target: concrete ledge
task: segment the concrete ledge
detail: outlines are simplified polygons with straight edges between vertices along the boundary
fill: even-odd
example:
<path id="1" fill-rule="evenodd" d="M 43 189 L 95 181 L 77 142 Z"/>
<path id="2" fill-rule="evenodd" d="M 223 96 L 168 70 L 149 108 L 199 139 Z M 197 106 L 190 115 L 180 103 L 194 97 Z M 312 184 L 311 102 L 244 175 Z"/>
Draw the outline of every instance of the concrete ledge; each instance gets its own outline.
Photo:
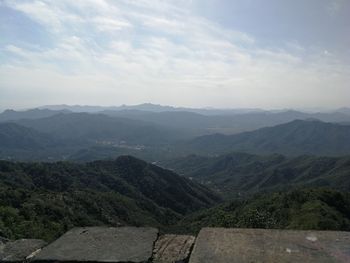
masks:
<path id="1" fill-rule="evenodd" d="M 198 235 L 189 263 L 245 263 L 258 262 L 279 263 L 284 262 L 307 263 L 350 262 L 350 232 L 320 231 L 300 231 L 278 230 L 246 229 L 203 228 Z"/>
<path id="2" fill-rule="evenodd" d="M 116 262 L 138 262 L 148 262 L 152 256 L 153 247 L 158 235 L 158 230 L 154 228 L 120 227 L 121 228 L 103 227 L 90 227 L 86 228 L 76 228 L 69 231 L 54 242 L 46 247 L 34 258 L 34 262 Z"/>
<path id="3" fill-rule="evenodd" d="M 41 249 L 46 243 L 41 240 L 25 240 L 9 241 L 4 239 L 0 244 L 0 262 L 26 262 L 30 261 L 34 263 L 52 262 L 72 262 L 77 263 L 81 262 L 94 263 L 102 262 L 115 263 L 176 263 L 234 263 L 251 263 L 255 262 L 278 263 L 291 262 L 300 263 L 350 263 L 350 232 L 322 231 L 305 231 L 283 230 L 203 228 L 196 239 L 194 236 L 169 234 L 158 236 L 158 229 L 152 228 L 122 227 L 118 228 L 106 227 L 88 227 L 86 228 L 74 228 L 49 245 Z"/>
<path id="4" fill-rule="evenodd" d="M 35 253 L 39 252 L 41 248 L 45 246 L 47 244 L 45 241 L 36 239 L 19 239 L 21 240 L 11 241 L 1 242 L 0 245 L 0 262 L 22 262 L 30 258 L 35 255 Z"/>

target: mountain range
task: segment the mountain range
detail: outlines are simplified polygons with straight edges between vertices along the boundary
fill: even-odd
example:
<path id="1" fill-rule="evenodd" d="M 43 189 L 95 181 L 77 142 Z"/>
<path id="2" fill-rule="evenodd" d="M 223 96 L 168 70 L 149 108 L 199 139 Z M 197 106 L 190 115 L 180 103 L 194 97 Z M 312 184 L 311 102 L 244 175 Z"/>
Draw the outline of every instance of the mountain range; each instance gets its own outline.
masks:
<path id="1" fill-rule="evenodd" d="M 172 128 L 181 128 L 191 133 L 191 135 L 196 136 L 217 133 L 230 134 L 234 134 L 246 131 L 250 131 L 264 127 L 286 123 L 297 119 L 304 120 L 311 119 L 315 119 L 326 122 L 345 122 L 350 121 L 350 115 L 348 114 L 336 112 L 330 113 L 308 113 L 289 110 L 290 111 L 272 112 L 264 111 L 229 114 L 207 115 L 194 112 L 184 111 L 172 111 L 156 112 L 136 110 L 120 110 L 118 111 L 103 111 L 101 113 L 111 116 L 123 117 L 131 119 L 148 121 L 160 125 Z"/>
<path id="2" fill-rule="evenodd" d="M 32 128 L 41 132 L 65 139 L 71 139 L 89 142 L 104 141 L 108 141 L 116 143 L 123 141 L 130 144 L 134 144 L 157 145 L 166 143 L 183 138 L 182 132 L 179 130 L 171 129 L 140 120 L 141 121 L 137 121 L 121 117 L 111 117 L 101 114 L 75 113 L 66 114 L 60 113 L 47 118 L 33 119 L 27 119 L 17 120 L 16 123 L 26 127 Z"/>
<path id="3" fill-rule="evenodd" d="M 234 134 L 246 131 L 250 131 L 269 126 L 273 126 L 289 122 L 298 119 L 302 120 L 311 119 L 317 119 L 326 122 L 334 122 L 345 123 L 350 122 L 350 115 L 345 108 L 334 112 L 328 112 L 310 113 L 291 110 L 271 111 L 265 111 L 257 109 L 227 110 L 204 109 L 179 108 L 150 104 L 140 104 L 142 105 L 113 107 L 89 106 L 69 106 L 65 105 L 51 106 L 45 106 L 46 108 L 31 109 L 24 111 L 19 111 L 7 110 L 0 114 L 0 122 L 9 121 L 16 121 L 24 119 L 34 119 L 45 118 L 64 113 L 68 115 L 71 113 L 107 115 L 111 117 L 120 118 L 144 122 L 166 128 L 183 132 L 186 136 L 191 137 L 216 133 L 229 134 Z"/>
<path id="4" fill-rule="evenodd" d="M 57 110 L 42 109 L 37 108 L 33 109 L 26 110 L 20 111 L 10 110 L 5 110 L 4 112 L 0 113 L 0 122 L 13 121 L 23 119 L 36 119 L 49 117 L 60 113 L 70 113 L 70 111 L 68 110 Z"/>
<path id="5" fill-rule="evenodd" d="M 146 147 L 151 148 L 163 147 L 181 139 L 189 138 L 182 130 L 172 129 L 148 122 L 129 119 L 118 117 L 112 117 L 101 114 L 75 113 L 67 113 L 65 112 L 42 118 L 30 118 L 26 119 L 20 118 L 10 121 L 4 122 L 0 122 L 0 142 L 4 142 L 0 147 L 0 157 L 6 159 L 29 160 L 46 160 L 60 160 L 65 159 L 84 149 L 89 149 L 92 147 L 99 147 L 116 150 L 120 153 L 125 154 L 129 151 L 138 151 Z"/>
<path id="6" fill-rule="evenodd" d="M 55 106 L 48 109 L 35 109 L 17 112 L 8 110 L 0 114 L 0 158 L 12 161 L 0 161 L 0 235 L 9 238 L 43 238 L 50 241 L 73 226 L 114 225 L 155 226 L 166 232 L 194 232 L 205 226 L 350 230 L 349 196 L 350 184 L 350 118 L 346 110 L 324 113 L 309 113 L 293 111 L 262 111 L 258 110 L 228 111 L 205 109 L 201 112 L 193 110 L 148 104 L 143 105 L 115 107 Z"/>
<path id="7" fill-rule="evenodd" d="M 189 154 L 210 155 L 218 155 L 235 151 L 257 154 L 271 154 L 276 153 L 290 156 L 307 155 L 339 156 L 350 154 L 350 124 L 328 123 L 313 119 L 305 120 L 297 120 L 275 126 L 262 128 L 257 130 L 230 135 L 216 134 L 194 137 L 189 127 L 197 125 L 193 119 L 199 120 L 195 113 L 186 113 L 195 117 L 188 119 L 186 129 L 179 125 L 176 116 L 179 112 L 156 114 L 163 115 L 163 125 L 149 120 L 145 121 L 122 117 L 113 117 L 102 114 L 76 113 L 60 113 L 49 117 L 33 119 L 19 119 L 9 122 L 0 122 L 0 157 L 4 159 L 31 160 L 62 160 L 69 159 L 79 161 L 89 161 L 99 159 L 114 158 L 120 155 L 131 154 L 149 161 L 159 161 L 165 159 L 171 159 Z M 206 119 L 207 116 L 198 115 Z"/>
<path id="8" fill-rule="evenodd" d="M 114 111 L 133 110 L 153 112 L 168 112 L 183 111 L 196 113 L 206 115 L 219 115 L 243 113 L 264 111 L 265 110 L 255 108 L 237 109 L 226 109 L 204 108 L 198 108 L 178 107 L 170 106 L 148 103 L 142 103 L 144 104 L 132 105 L 110 106 L 100 106 L 78 105 L 64 105 L 66 104 L 58 105 L 47 105 L 39 107 L 39 109 L 62 110 L 68 110 L 74 112 L 87 112 L 94 113 L 104 111 Z"/>
<path id="9" fill-rule="evenodd" d="M 144 103 L 140 104 L 132 105 L 110 106 L 102 106 L 80 105 L 68 105 L 64 104 L 58 105 L 46 105 L 38 107 L 38 109 L 48 109 L 56 111 L 59 110 L 67 110 L 73 112 L 91 112 L 112 111 L 135 110 L 139 111 L 160 112 L 172 112 L 177 111 L 184 112 L 182 111 L 196 113 L 209 116 L 212 115 L 216 116 L 219 115 L 232 115 L 236 114 L 257 113 L 276 113 L 290 111 L 295 111 L 290 109 L 282 109 L 268 110 L 257 108 L 221 108 L 205 107 L 199 108 L 183 107 L 179 107 L 164 105 L 148 103 Z M 343 113 L 350 114 L 350 108 L 346 107 L 342 107 L 334 110 L 328 110 L 320 108 L 304 109 L 297 110 L 300 112 L 311 113 Z"/>
<path id="10" fill-rule="evenodd" d="M 276 153 L 295 156 L 304 154 L 333 156 L 350 154 L 350 126 L 338 124 L 322 122 L 318 120 L 294 120 L 294 121 L 276 126 L 263 128 L 254 131 L 231 135 L 215 134 L 198 137 L 185 143 L 179 147 L 191 153 L 208 154 L 220 154 L 235 151 L 245 152 L 259 154 L 269 154 Z"/>

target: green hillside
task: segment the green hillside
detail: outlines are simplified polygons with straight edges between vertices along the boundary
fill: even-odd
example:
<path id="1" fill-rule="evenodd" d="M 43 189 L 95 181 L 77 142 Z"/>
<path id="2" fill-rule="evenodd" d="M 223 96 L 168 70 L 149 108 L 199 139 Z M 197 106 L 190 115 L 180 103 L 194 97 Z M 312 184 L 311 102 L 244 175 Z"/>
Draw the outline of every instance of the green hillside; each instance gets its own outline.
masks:
<path id="1" fill-rule="evenodd" d="M 292 158 L 288 158 L 281 155 L 275 155 L 261 156 L 243 153 L 232 153 L 216 157 L 205 157 L 193 155 L 168 161 L 163 161 L 161 165 L 187 177 L 193 178 L 198 181 L 216 190 L 229 197 L 235 197 L 263 191 L 269 191 L 304 186 L 330 187 L 346 191 L 350 191 L 350 157 L 327 157 L 301 156 Z"/>
<path id="2" fill-rule="evenodd" d="M 287 229 L 312 230 L 335 230 L 350 231 L 350 194 L 327 189 L 301 189 L 287 192 L 278 192 L 254 196 L 250 199 L 243 201 L 237 201 L 231 202 L 209 209 L 194 213 L 180 221 L 175 228 L 177 231 L 192 232 L 197 232 L 203 227 L 227 227 L 250 228 Z"/>
<path id="3" fill-rule="evenodd" d="M 57 145 L 60 142 L 51 136 L 37 131 L 33 129 L 21 126 L 14 123 L 0 123 L 0 150 L 5 149 L 31 150 L 43 149 L 49 147 Z"/>
<path id="4" fill-rule="evenodd" d="M 74 226 L 101 225 L 145 225 L 162 227 L 173 223 L 186 214 L 215 204 L 221 199 L 205 187 L 179 176 L 174 173 L 129 156 L 124 156 L 112 161 L 98 161 L 85 164 L 77 164 L 61 162 L 55 163 L 16 163 L 0 161 L 0 236 L 15 238 L 23 237 L 52 239 Z"/>
<path id="5" fill-rule="evenodd" d="M 264 128 L 250 132 L 241 133 L 236 135 L 227 135 L 217 134 L 204 136 L 196 138 L 182 145 L 182 149 L 192 153 L 220 154 L 235 151 L 259 154 L 269 154 L 276 153 L 295 156 L 300 155 L 307 154 L 335 156 L 350 154 L 350 126 L 331 123 L 327 123 L 316 120 L 310 120 L 306 121 L 300 120 L 296 120 L 291 122 L 271 127 Z"/>

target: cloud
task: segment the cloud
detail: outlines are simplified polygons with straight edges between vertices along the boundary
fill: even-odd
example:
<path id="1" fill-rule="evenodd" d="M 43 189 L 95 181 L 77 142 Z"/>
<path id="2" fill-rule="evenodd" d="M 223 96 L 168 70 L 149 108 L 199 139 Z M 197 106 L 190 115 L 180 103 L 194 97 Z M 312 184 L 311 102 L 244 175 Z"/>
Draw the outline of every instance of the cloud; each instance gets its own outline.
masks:
<path id="1" fill-rule="evenodd" d="M 111 31 L 120 30 L 124 28 L 127 28 L 132 26 L 128 21 L 122 20 L 118 20 L 114 18 L 102 17 L 97 17 L 92 20 L 92 21 L 96 26 L 96 28 L 100 31 Z"/>
<path id="2" fill-rule="evenodd" d="M 188 1 L 133 0 L 107 1 L 99 0 L 51 1 L 36 1 L 6 1 L 6 5 L 33 20 L 46 30 L 55 43 L 51 47 L 39 42 L 33 49 L 22 41 L 1 47 L 7 59 L 0 64 L 0 86 L 7 90 L 16 90 L 24 96 L 30 94 L 45 94 L 32 98 L 27 104 L 35 105 L 52 103 L 113 104 L 151 102 L 180 105 L 230 107 L 263 107 L 268 108 L 279 107 L 333 105 L 346 102 L 345 98 L 350 96 L 348 86 L 350 71 L 348 65 L 344 65 L 322 49 L 311 50 L 291 41 L 277 49 L 258 46 L 260 41 L 247 33 L 229 29 L 193 14 Z M 24 100 L 20 102 L 11 97 L 2 96 L 0 103 L 25 104 Z"/>
<path id="3" fill-rule="evenodd" d="M 44 1 L 30 1 L 32 2 L 24 1 L 7 1 L 6 4 L 14 9 L 22 12 L 38 23 L 42 25 L 55 32 L 60 31 L 63 29 L 65 23 L 70 23 L 75 24 L 80 23 L 82 19 L 78 16 L 71 13 L 67 13 L 62 10 L 56 6 L 52 5 L 48 2 Z"/>
<path id="4" fill-rule="evenodd" d="M 328 0 L 326 6 L 326 11 L 327 11 L 329 15 L 334 16 L 339 12 L 344 4 L 345 1 L 343 0 Z"/>

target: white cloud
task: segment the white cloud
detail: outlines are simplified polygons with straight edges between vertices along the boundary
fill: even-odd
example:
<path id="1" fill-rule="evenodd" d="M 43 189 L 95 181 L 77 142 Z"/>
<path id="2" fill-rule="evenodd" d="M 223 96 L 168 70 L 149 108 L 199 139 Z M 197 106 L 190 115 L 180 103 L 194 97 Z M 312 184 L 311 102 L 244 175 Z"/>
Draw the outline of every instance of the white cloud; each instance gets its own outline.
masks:
<path id="1" fill-rule="evenodd" d="M 309 50 L 292 41 L 277 51 L 259 47 L 257 39 L 245 33 L 227 29 L 203 18 L 191 14 L 187 1 L 136 0 L 105 1 L 101 0 L 43 1 L 6 1 L 8 6 L 21 12 L 45 27 L 53 38 L 55 43 L 53 47 L 33 49 L 14 43 L 3 48 L 8 57 L 8 61 L 0 64 L 0 86 L 8 90 L 16 90 L 24 96 L 29 93 L 45 95 L 33 97 L 30 103 L 35 105 L 60 102 L 90 104 L 108 104 L 139 103 L 147 101 L 166 104 L 227 107 L 277 107 L 333 105 L 345 103 L 350 94 L 348 87 L 350 69 L 321 50 L 313 51 L 311 55 L 304 56 Z M 8 103 L 9 98 L 3 97 L 0 103 Z"/>
<path id="2" fill-rule="evenodd" d="M 96 24 L 97 29 L 101 31 L 111 31 L 120 30 L 126 28 L 128 28 L 132 26 L 128 21 L 115 19 L 116 18 L 101 17 L 97 17 L 93 19 L 92 22 Z"/>
<path id="3" fill-rule="evenodd" d="M 70 23 L 75 24 L 81 22 L 82 20 L 78 15 L 67 13 L 62 10 L 58 7 L 49 3 L 51 2 L 43 1 L 36 0 L 34 1 L 10 1 L 4 2 L 9 6 L 13 8 L 26 14 L 35 21 L 51 30 L 55 32 L 60 31 L 64 28 L 64 23 Z"/>
<path id="4" fill-rule="evenodd" d="M 326 4 L 326 11 L 327 11 L 329 15 L 334 16 L 339 12 L 344 4 L 345 0 L 328 0 Z"/>

